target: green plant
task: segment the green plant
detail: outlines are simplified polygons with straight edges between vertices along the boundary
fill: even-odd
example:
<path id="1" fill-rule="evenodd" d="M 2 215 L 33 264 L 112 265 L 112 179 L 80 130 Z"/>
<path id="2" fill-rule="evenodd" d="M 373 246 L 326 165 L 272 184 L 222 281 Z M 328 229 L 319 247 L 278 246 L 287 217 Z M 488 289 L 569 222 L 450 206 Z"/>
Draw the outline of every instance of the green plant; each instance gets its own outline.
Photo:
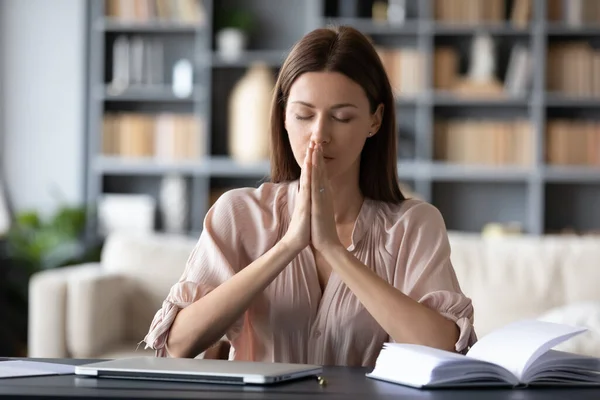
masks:
<path id="1" fill-rule="evenodd" d="M 60 208 L 48 218 L 44 219 L 36 211 L 26 211 L 16 215 L 6 236 L 4 242 L 0 241 L 0 307 L 0 311 L 3 315 L 4 329 L 0 329 L 0 341 L 5 347 L 0 346 L 0 355 L 26 356 L 28 307 L 29 281 L 34 273 L 46 269 L 99 260 L 101 245 L 89 246 L 82 240 L 86 224 L 86 208 L 65 206 Z"/>
<path id="2" fill-rule="evenodd" d="M 86 223 L 86 208 L 66 206 L 58 209 L 48 220 L 42 219 L 36 211 L 29 211 L 18 214 L 7 236 L 7 248 L 8 256 L 15 262 L 26 269 L 30 275 L 38 271 L 91 260 L 97 258 L 97 249 L 88 249 L 82 239 Z"/>
<path id="3" fill-rule="evenodd" d="M 222 29 L 225 28 L 236 28 L 241 30 L 245 32 L 251 32 L 254 27 L 254 18 L 250 12 L 239 9 L 233 9 L 235 10 L 220 11 L 218 19 L 218 27 Z"/>

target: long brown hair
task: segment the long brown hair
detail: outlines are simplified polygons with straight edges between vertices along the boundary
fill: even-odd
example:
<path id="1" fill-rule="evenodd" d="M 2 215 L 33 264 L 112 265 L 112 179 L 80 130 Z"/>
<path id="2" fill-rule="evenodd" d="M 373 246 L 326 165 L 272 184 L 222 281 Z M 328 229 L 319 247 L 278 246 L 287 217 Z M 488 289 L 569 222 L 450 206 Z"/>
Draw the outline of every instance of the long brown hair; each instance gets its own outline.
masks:
<path id="1" fill-rule="evenodd" d="M 384 106 L 382 122 L 378 133 L 367 139 L 361 154 L 359 181 L 359 186 L 364 196 L 372 199 L 395 203 L 399 203 L 405 199 L 398 186 L 397 163 L 395 104 L 392 89 L 385 70 L 375 49 L 367 37 L 354 28 L 343 26 L 331 28 L 321 28 L 311 31 L 295 44 L 279 72 L 271 107 L 271 181 L 276 183 L 295 180 L 300 177 L 301 169 L 295 159 L 284 124 L 285 109 L 292 84 L 303 73 L 324 71 L 342 73 L 360 85 L 367 95 L 372 114 L 382 102 Z"/>

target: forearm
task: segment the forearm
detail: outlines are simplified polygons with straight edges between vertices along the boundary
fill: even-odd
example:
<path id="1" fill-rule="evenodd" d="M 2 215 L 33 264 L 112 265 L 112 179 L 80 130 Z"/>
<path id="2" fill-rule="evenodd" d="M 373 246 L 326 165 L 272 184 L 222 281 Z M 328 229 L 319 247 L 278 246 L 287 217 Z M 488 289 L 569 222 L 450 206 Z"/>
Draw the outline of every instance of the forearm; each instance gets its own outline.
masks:
<path id="1" fill-rule="evenodd" d="M 372 316 L 391 337 L 397 342 L 420 344 L 442 349 L 453 351 L 459 336 L 458 326 L 452 321 L 446 318 L 437 312 L 407 296 L 384 280 L 354 257 L 354 256 L 341 246 L 335 246 L 322 253 L 325 260 L 340 277 Z"/>
<path id="2" fill-rule="evenodd" d="M 179 312 L 170 330 L 167 344 L 170 354 L 175 357 L 194 357 L 204 351 L 222 337 L 228 328 L 247 310 L 254 298 L 266 288 L 275 278 L 293 259 L 300 252 L 284 240 L 279 242 L 263 255 L 205 296 Z"/>

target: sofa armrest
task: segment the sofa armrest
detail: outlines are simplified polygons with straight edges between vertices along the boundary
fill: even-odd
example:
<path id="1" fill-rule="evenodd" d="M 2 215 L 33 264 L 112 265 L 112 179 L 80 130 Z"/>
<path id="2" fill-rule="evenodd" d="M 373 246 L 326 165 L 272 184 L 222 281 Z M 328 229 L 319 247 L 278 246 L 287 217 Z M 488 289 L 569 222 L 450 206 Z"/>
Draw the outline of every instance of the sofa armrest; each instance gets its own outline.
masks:
<path id="1" fill-rule="evenodd" d="M 28 317 L 28 356 L 38 358 L 58 358 L 69 357 L 66 334 L 66 324 L 67 284 L 69 277 L 82 271 L 99 271 L 101 267 L 99 263 L 90 263 L 43 271 L 33 274 L 29 282 Z"/>
<path id="2" fill-rule="evenodd" d="M 120 344 L 125 340 L 126 328 L 125 298 L 128 290 L 128 281 L 125 276 L 115 272 L 108 272 L 104 270 L 93 270 L 89 269 L 70 276 L 67 289 L 67 323 L 66 334 L 69 352 L 73 358 L 93 358 L 104 352 L 110 347 Z"/>

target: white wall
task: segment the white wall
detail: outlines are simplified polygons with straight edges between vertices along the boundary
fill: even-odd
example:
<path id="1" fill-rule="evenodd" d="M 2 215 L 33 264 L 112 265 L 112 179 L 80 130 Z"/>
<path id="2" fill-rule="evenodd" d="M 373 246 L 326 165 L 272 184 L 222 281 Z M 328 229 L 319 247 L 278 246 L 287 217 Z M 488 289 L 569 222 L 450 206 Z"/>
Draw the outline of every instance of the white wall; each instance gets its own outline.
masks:
<path id="1" fill-rule="evenodd" d="M 3 142 L 3 134 L 4 130 L 3 115 L 4 110 L 2 92 L 3 94 L 3 65 L 1 56 L 3 55 L 1 44 L 2 46 L 2 41 L 0 39 L 0 237 L 2 237 L 8 230 L 10 223 L 8 212 L 8 207 L 4 193 L 4 168 L 3 151 L 4 147 Z M 0 17 L 0 32 L 2 32 L 2 20 Z M 0 0 L 0 16 L 2 9 L 2 0 Z"/>
<path id="2" fill-rule="evenodd" d="M 83 164 L 84 146 L 85 24 L 86 0 L 0 0 L 0 61 L 3 65 L 0 71 L 3 86 L 0 98 L 5 135 L 2 146 L 6 179 L 12 203 L 16 211 L 33 208 L 44 213 L 52 212 L 62 199 L 71 203 L 80 203 L 83 199 L 84 177 Z"/>
<path id="3" fill-rule="evenodd" d="M 3 27 L 3 1 L 5 0 L 0 0 L 0 181 L 3 177 L 4 165 L 4 159 L 3 157 L 4 151 L 4 100 L 3 96 L 4 90 L 4 81 L 3 83 L 4 75 L 4 64 L 3 57 L 4 53 L 3 48 L 3 43 L 4 41 L 2 36 L 4 32 Z"/>

